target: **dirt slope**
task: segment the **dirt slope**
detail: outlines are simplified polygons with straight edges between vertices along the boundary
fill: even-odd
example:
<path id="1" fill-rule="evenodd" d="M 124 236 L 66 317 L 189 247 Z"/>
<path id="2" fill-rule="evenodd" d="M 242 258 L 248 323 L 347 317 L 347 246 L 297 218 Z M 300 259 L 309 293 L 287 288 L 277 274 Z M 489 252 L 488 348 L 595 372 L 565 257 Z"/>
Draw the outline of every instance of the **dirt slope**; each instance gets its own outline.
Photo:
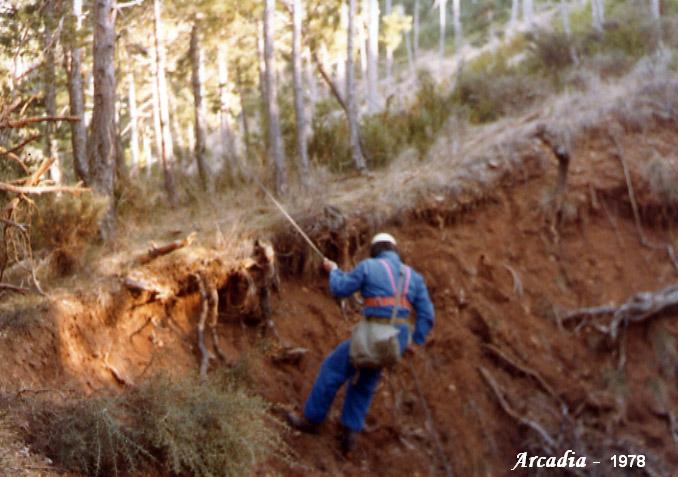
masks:
<path id="1" fill-rule="evenodd" d="M 670 178 L 678 166 L 676 116 L 652 115 L 640 125 L 622 124 L 617 145 L 606 128 L 591 128 L 572 145 L 570 171 L 561 224 L 554 227 L 553 196 L 557 167 L 550 151 L 525 138 L 510 169 L 491 161 L 473 166 L 498 171 L 493 182 L 472 194 L 452 187 L 445 193 L 425 195 L 409 209 L 389 216 L 381 226 L 398 236 L 404 259 L 424 274 L 438 313 L 428 346 L 413 359 L 454 475 L 485 476 L 507 475 L 521 451 L 562 453 L 565 448 L 604 462 L 600 467 L 586 469 L 585 475 L 636 475 L 612 470 L 609 458 L 614 453 L 645 453 L 653 475 L 677 476 L 678 356 L 678 324 L 674 309 L 625 329 L 619 341 L 612 341 L 594 327 L 610 319 L 560 322 L 568 310 L 608 303 L 620 304 L 635 292 L 656 290 L 677 282 L 678 273 L 664 247 L 641 247 L 619 154 L 628 164 L 647 242 L 658 244 L 675 243 L 675 209 L 665 195 L 659 195 L 648 171 L 656 156 L 666 167 L 660 177 Z M 134 385 L 150 372 L 197 373 L 199 362 L 195 330 L 201 299 L 190 277 L 200 269 L 219 287 L 222 306 L 218 333 L 227 359 L 252 387 L 276 405 L 301 407 L 323 357 L 346 336 L 359 317 L 354 311 L 344 317 L 304 246 L 287 228 L 273 235 L 283 279 L 280 294 L 272 297 L 274 330 L 246 325 L 238 314 L 240 281 L 232 279 L 246 263 L 224 260 L 223 250 L 188 248 L 158 259 L 149 265 L 126 270 L 150 278 L 167 297 L 131 290 L 122 284 L 123 274 L 89 282 L 86 292 L 60 292 L 49 299 L 4 304 L 1 317 L 0 358 L 4 364 L 0 385 L 7 396 L 54 388 L 82 394 L 104 386 L 115 388 Z M 339 402 L 319 438 L 290 433 L 287 440 L 298 459 L 294 465 L 277 462 L 262 464 L 262 476 L 270 464 L 281 474 L 299 475 L 443 475 L 414 385 L 404 365 L 384 377 L 356 452 L 349 460 L 339 455 L 334 438 Z M 327 217 L 314 217 L 313 236 L 327 254 L 348 266 L 365 256 L 367 240 L 376 227 L 368 212 L 346 212 L 338 224 L 328 225 Z M 275 362 L 282 348 L 300 346 L 310 350 L 298 365 Z M 225 365 L 214 359 L 210 369 Z M 555 442 L 545 445 L 544 433 Z"/>

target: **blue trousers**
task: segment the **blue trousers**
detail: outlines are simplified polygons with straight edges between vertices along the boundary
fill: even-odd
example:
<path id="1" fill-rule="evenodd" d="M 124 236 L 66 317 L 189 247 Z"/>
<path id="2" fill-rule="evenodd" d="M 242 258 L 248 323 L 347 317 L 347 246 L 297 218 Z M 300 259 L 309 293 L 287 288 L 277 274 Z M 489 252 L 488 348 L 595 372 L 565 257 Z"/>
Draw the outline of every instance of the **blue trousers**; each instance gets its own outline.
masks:
<path id="1" fill-rule="evenodd" d="M 345 397 L 341 418 L 341 424 L 353 431 L 361 431 L 364 426 L 365 417 L 370 405 L 381 374 L 381 369 L 360 369 L 357 379 L 352 379 L 358 370 L 351 365 L 349 357 L 350 340 L 346 340 L 338 345 L 333 352 L 326 357 L 321 366 L 318 375 L 304 407 L 304 415 L 309 421 L 318 424 L 324 421 L 339 389 L 345 382 L 349 381 Z"/>

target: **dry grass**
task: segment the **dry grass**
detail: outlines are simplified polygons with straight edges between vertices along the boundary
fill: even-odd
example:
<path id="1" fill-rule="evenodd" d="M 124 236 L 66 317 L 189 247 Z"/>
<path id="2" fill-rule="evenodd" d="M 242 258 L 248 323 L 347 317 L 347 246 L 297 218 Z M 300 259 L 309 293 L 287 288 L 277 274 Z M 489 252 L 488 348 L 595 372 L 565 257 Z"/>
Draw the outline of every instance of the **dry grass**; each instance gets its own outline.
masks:
<path id="1" fill-rule="evenodd" d="M 256 466 L 274 454 L 282 456 L 284 446 L 278 432 L 278 425 L 269 417 L 266 403 L 260 398 L 251 395 L 227 380 L 215 380 L 200 384 L 197 379 L 156 376 L 143 384 L 116 396 L 104 395 L 78 398 L 61 403 L 44 400 L 31 402 L 29 430 L 33 448 L 47 456 L 66 469 L 93 476 L 144 475 L 151 466 L 163 475 L 228 476 L 251 475 Z"/>

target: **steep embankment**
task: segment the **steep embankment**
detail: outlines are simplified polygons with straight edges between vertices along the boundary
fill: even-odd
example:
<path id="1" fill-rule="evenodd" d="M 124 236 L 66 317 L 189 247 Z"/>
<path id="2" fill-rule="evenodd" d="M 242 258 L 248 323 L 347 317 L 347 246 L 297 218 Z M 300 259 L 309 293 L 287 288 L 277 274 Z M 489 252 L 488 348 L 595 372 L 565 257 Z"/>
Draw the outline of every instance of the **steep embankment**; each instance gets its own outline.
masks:
<path id="1" fill-rule="evenodd" d="M 367 239 L 379 227 L 397 235 L 404 259 L 424 274 L 437 310 L 437 321 L 429 342 L 413 361 L 446 455 L 456 475 L 503 476 L 514 465 L 518 451 L 559 455 L 568 448 L 603 463 L 584 472 L 594 475 L 622 475 L 608 462 L 613 453 L 644 453 L 653 475 L 670 475 L 678 466 L 676 418 L 678 414 L 678 323 L 671 309 L 624 328 L 615 340 L 605 334 L 610 315 L 567 319 L 567 311 L 600 304 L 621 303 L 638 291 L 657 290 L 676 282 L 678 272 L 664 244 L 673 244 L 676 212 L 672 187 L 678 177 L 675 82 L 649 82 L 630 99 L 619 92 L 606 109 L 580 110 L 577 117 L 562 115 L 561 102 L 554 106 L 550 117 L 526 115 L 509 131 L 493 125 L 445 158 L 446 144 L 441 142 L 429 164 L 385 179 L 386 190 L 377 201 L 365 185 L 349 199 L 330 201 L 345 213 L 328 207 L 321 217 L 315 208 L 305 226 L 328 255 L 348 266 L 365 256 Z M 248 325 L 242 317 L 264 313 L 256 285 L 270 284 L 261 257 L 225 259 L 233 251 L 188 247 L 142 265 L 131 263 L 122 274 L 91 282 L 89 292 L 63 292 L 39 303 L 15 304 L 3 310 L 0 358 L 5 365 L 0 384 L 9 395 L 53 388 L 81 393 L 105 386 L 130 387 L 158 369 L 178 374 L 197 373 L 200 362 L 196 331 L 202 303 L 196 272 L 220 293 L 218 335 L 222 351 L 244 381 L 271 402 L 284 407 L 301 406 L 322 359 L 340 340 L 345 339 L 359 316 L 349 308 L 346 317 L 331 297 L 312 257 L 293 231 L 283 227 L 272 234 L 282 279 L 280 294 L 270 298 L 274 328 Z M 346 460 L 337 451 L 334 432 L 340 406 L 338 402 L 321 436 L 287 435 L 296 463 L 273 462 L 274 469 L 294 475 L 429 475 L 443 472 L 427 427 L 424 410 L 406 365 L 384 375 L 356 453 Z M 546 124 L 547 138 L 571 153 L 564 196 L 555 193 L 559 170 L 553 151 L 534 138 L 538 121 Z M 297 346 L 309 350 L 301 358 L 285 353 Z M 643 223 L 636 223 L 630 196 L 634 198 Z M 634 194 L 630 195 L 623 165 L 627 165 Z M 210 370 L 223 366 L 213 351 Z M 343 197 L 341 187 L 331 193 Z M 357 181 L 343 186 L 354 190 Z"/>

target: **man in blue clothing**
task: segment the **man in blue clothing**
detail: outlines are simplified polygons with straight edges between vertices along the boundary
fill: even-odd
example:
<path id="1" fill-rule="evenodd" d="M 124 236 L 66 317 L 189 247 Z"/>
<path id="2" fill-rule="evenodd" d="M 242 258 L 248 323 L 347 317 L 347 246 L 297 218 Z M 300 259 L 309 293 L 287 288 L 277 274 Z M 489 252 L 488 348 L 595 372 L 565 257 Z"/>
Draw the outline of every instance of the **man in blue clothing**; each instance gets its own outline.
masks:
<path id="1" fill-rule="evenodd" d="M 330 292 L 337 297 L 347 297 L 359 290 L 364 300 L 363 314 L 366 319 L 388 323 L 392 316 L 397 297 L 401 295 L 394 324 L 399 330 L 400 353 L 413 352 L 410 342 L 422 345 L 434 322 L 434 310 L 422 276 L 402 263 L 398 254 L 394 237 L 385 233 L 379 233 L 372 239 L 369 259 L 363 260 L 350 272 L 341 271 L 335 262 L 325 259 L 323 266 L 329 273 Z M 349 357 L 350 339 L 339 344 L 323 362 L 316 380 L 304 406 L 303 415 L 288 412 L 287 419 L 291 426 L 304 432 L 317 433 L 320 425 L 326 418 L 335 396 L 342 385 L 348 382 L 341 418 L 342 429 L 341 438 L 342 451 L 347 454 L 352 448 L 356 432 L 363 430 L 365 418 L 381 374 L 381 369 L 369 368 L 356 368 Z M 413 333 L 407 320 L 411 310 L 415 310 L 416 318 Z M 403 293 L 397 293 L 398 287 Z"/>

